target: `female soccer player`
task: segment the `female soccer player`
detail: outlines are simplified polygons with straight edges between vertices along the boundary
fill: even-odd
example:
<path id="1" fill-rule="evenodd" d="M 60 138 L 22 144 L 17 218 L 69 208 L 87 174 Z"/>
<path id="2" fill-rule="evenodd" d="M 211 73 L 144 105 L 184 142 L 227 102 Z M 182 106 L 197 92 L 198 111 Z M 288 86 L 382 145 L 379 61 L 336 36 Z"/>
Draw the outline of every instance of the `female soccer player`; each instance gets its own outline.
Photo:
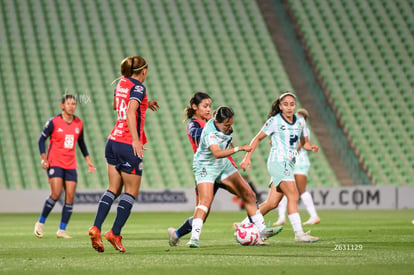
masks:
<path id="1" fill-rule="evenodd" d="M 247 212 L 252 222 L 257 226 L 260 231 L 261 238 L 267 238 L 276 234 L 282 229 L 280 228 L 266 228 L 262 214 L 257 210 L 256 201 L 256 197 L 253 191 L 245 181 L 240 174 L 227 157 L 239 151 L 251 151 L 250 145 L 244 145 L 239 147 L 229 148 L 232 141 L 232 126 L 234 119 L 234 112 L 228 107 L 219 107 L 215 113 L 214 118 L 209 120 L 206 124 L 202 132 L 199 145 L 193 160 L 193 169 L 196 181 L 199 199 L 193 218 L 191 236 L 191 240 L 186 244 L 191 248 L 200 248 L 199 239 L 204 222 L 209 211 L 214 197 L 214 184 L 218 179 L 226 186 L 234 186 L 234 187 L 243 200 Z"/>
<path id="2" fill-rule="evenodd" d="M 279 96 L 273 104 L 267 120 L 259 133 L 255 136 L 251 142 L 251 151 L 247 153 L 240 166 L 244 170 L 251 167 L 251 156 L 261 141 L 267 136 L 271 136 L 271 148 L 267 165 L 271 179 L 269 192 L 267 200 L 260 205 L 260 212 L 264 215 L 268 212 L 276 207 L 285 194 L 288 201 L 287 207 L 288 217 L 295 233 L 295 240 L 299 242 L 314 242 L 320 239 L 303 232 L 301 221 L 297 208 L 299 196 L 295 181 L 293 174 L 293 169 L 297 155 L 298 141 L 301 140 L 302 148 L 309 151 L 318 152 L 318 146 L 309 143 L 307 133 L 303 130 L 307 127 L 304 119 L 295 115 L 294 113 L 296 106 L 296 96 L 290 92 L 285 92 Z M 242 222 L 245 223 L 247 219 Z"/>
<path id="3" fill-rule="evenodd" d="M 200 141 L 201 134 L 206 123 L 212 116 L 211 111 L 211 99 L 208 94 L 201 92 L 197 92 L 191 97 L 189 106 L 185 108 L 184 112 L 186 116 L 187 126 L 187 134 L 193 149 L 194 154 L 196 152 Z M 177 246 L 181 237 L 191 232 L 193 217 L 191 216 L 185 220 L 183 224 L 176 230 L 175 228 L 171 227 L 167 230 L 169 237 L 169 246 Z M 215 182 L 214 185 L 214 194 L 217 192 L 218 188 L 223 188 L 236 195 L 235 187 L 231 186 L 225 186 L 219 182 Z M 199 198 L 197 188 L 195 189 L 196 195 L 196 205 L 198 205 Z M 229 159 L 233 165 L 238 168 L 230 155 Z M 208 213 L 206 217 L 207 219 Z"/>
<path id="4" fill-rule="evenodd" d="M 317 214 L 313 201 L 312 197 L 310 193 L 306 191 L 307 177 L 309 171 L 310 165 L 309 159 L 307 153 L 307 151 L 299 147 L 298 154 L 294 168 L 294 176 L 297 187 L 300 197 L 304 204 L 306 209 L 310 216 L 310 217 L 307 221 L 302 224 L 306 225 L 310 225 L 319 223 L 320 219 Z M 279 216 L 278 220 L 273 225 L 283 225 L 286 221 L 285 214 L 287 206 L 287 200 L 285 195 L 278 205 L 278 210 Z M 307 110 L 302 108 L 297 110 L 296 117 L 303 117 L 306 122 L 309 115 Z M 310 132 L 307 127 L 303 130 L 308 133 L 308 138 Z"/>
<path id="5" fill-rule="evenodd" d="M 77 105 L 75 96 L 67 94 L 62 98 L 60 106 L 63 112 L 47 121 L 38 142 L 39 149 L 41 156 L 41 167 L 47 171 L 51 192 L 50 196 L 46 199 L 39 220 L 35 223 L 34 233 L 36 237 L 43 238 L 44 225 L 48 216 L 62 193 L 62 189 L 65 188 L 65 203 L 62 210 L 62 214 L 59 229 L 56 234 L 58 238 L 71 238 L 66 231 L 66 227 L 72 214 L 73 204 L 77 181 L 77 165 L 75 147 L 77 142 L 86 160 L 89 172 L 94 174 L 95 168 L 89 156 L 87 148 L 84 139 L 82 120 L 74 115 Z M 47 155 L 45 148 L 45 140 L 50 137 Z"/>
<path id="6" fill-rule="evenodd" d="M 99 203 L 94 224 L 89 230 L 89 234 L 93 248 L 99 252 L 104 252 L 104 247 L 101 238 L 101 228 L 114 200 L 120 193 L 124 186 L 124 193 L 122 194 L 118 205 L 116 217 L 111 230 L 105 233 L 104 238 L 111 243 L 115 249 L 125 253 L 125 248 L 122 244 L 121 229 L 125 224 L 130 214 L 134 202 L 138 195 L 141 182 L 143 163 L 143 156 L 144 146 L 147 141 L 144 130 L 145 116 L 147 108 L 156 111 L 159 107 L 157 101 L 148 101 L 148 97 L 146 89 L 143 83 L 147 76 L 148 68 L 148 64 L 141 56 L 132 56 L 124 59 L 120 64 L 122 77 L 117 84 L 114 95 L 113 106 L 117 113 L 117 120 L 115 126 L 109 136 L 106 144 L 105 155 L 107 162 L 109 185 L 108 189 L 102 196 Z"/>

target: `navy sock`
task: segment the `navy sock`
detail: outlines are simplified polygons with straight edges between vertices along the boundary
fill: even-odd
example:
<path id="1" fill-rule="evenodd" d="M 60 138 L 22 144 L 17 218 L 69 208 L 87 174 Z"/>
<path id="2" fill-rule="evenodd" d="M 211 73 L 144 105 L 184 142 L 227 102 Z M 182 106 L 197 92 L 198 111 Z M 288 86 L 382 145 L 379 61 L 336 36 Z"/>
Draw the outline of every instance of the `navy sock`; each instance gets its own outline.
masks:
<path id="1" fill-rule="evenodd" d="M 61 230 L 65 230 L 70 218 L 72 214 L 73 206 L 73 204 L 71 204 L 65 203 L 63 207 L 62 212 L 61 221 L 59 229 Z"/>
<path id="2" fill-rule="evenodd" d="M 100 231 L 101 229 L 102 225 L 109 212 L 113 202 L 117 196 L 112 192 L 108 190 L 101 196 L 98 206 L 98 208 L 95 219 L 94 224 Z"/>
<path id="3" fill-rule="evenodd" d="M 192 216 L 185 220 L 185 222 L 176 230 L 176 234 L 178 238 L 180 238 L 185 235 L 191 232 L 192 230 L 192 224 L 193 218 Z"/>
<path id="4" fill-rule="evenodd" d="M 54 200 L 49 196 L 46 200 L 44 204 L 42 212 L 39 218 L 39 222 L 44 224 L 47 218 L 54 206 L 56 202 L 56 200 Z"/>
<path id="5" fill-rule="evenodd" d="M 117 213 L 112 229 L 113 234 L 116 235 L 120 235 L 121 230 L 122 228 L 125 224 L 130 214 L 135 198 L 131 195 L 127 193 L 124 193 L 121 197 L 119 204 L 118 203 Z"/>

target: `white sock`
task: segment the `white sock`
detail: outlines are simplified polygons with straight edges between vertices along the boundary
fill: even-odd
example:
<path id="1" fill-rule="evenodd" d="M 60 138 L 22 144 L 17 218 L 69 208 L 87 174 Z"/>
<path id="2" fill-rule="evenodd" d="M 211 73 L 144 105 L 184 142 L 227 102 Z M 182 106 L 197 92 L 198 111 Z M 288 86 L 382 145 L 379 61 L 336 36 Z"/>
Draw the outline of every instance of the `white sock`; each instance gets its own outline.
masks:
<path id="1" fill-rule="evenodd" d="M 251 222 L 248 216 L 240 223 L 245 224 L 250 223 Z"/>
<path id="2" fill-rule="evenodd" d="M 310 193 L 306 191 L 301 196 L 301 198 L 311 218 L 316 218 L 317 216 L 316 210 L 314 205 L 312 197 Z"/>
<path id="3" fill-rule="evenodd" d="M 191 239 L 195 239 L 199 240 L 199 239 L 203 225 L 203 220 L 199 218 L 195 218 L 197 219 L 193 219 L 192 225 L 191 238 Z"/>
<path id="4" fill-rule="evenodd" d="M 283 196 L 282 200 L 280 201 L 278 206 L 279 220 L 285 220 L 287 205 L 287 200 L 286 196 Z"/>
<path id="5" fill-rule="evenodd" d="M 301 222 L 301 219 L 299 213 L 294 213 L 289 215 L 288 216 L 289 220 L 292 226 L 293 230 L 295 233 L 295 235 L 299 234 L 303 234 L 303 230 Z"/>
<path id="6" fill-rule="evenodd" d="M 260 213 L 260 209 L 259 211 L 258 209 L 255 215 L 250 217 L 252 221 L 256 226 L 259 230 L 259 231 L 263 231 L 266 228 L 263 215 Z"/>

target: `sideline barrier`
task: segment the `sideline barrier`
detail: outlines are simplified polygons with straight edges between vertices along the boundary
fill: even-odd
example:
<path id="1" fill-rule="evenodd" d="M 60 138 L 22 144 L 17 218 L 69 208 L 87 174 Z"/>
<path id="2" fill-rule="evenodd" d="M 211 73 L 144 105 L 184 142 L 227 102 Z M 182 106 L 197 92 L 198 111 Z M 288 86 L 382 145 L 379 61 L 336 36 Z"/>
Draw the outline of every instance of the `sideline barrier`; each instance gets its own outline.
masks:
<path id="1" fill-rule="evenodd" d="M 356 187 L 308 188 L 308 190 L 314 198 L 314 202 L 317 209 L 345 209 L 349 210 L 368 209 L 414 209 L 414 187 L 391 187 L 360 186 Z M 155 190 L 145 189 L 140 192 L 132 211 L 136 212 L 157 211 L 193 211 L 195 206 L 195 198 L 194 189 L 180 189 L 164 190 L 154 189 Z M 4 213 L 33 212 L 40 212 L 46 197 L 49 195 L 49 190 L 2 190 L 0 193 L 0 212 Z M 96 212 L 98 202 L 104 190 L 78 190 L 75 199 L 74 211 L 79 212 Z M 223 190 L 219 190 L 213 203 L 212 208 L 213 211 L 235 211 L 240 210 L 240 206 L 233 200 L 233 195 Z M 257 188 L 262 199 L 266 199 L 268 190 L 263 188 Z M 62 207 L 63 199 L 63 195 L 55 207 L 54 212 Z M 112 207 L 111 211 L 116 211 L 117 202 L 115 202 Z M 303 205 L 300 201 L 298 209 L 304 209 Z"/>

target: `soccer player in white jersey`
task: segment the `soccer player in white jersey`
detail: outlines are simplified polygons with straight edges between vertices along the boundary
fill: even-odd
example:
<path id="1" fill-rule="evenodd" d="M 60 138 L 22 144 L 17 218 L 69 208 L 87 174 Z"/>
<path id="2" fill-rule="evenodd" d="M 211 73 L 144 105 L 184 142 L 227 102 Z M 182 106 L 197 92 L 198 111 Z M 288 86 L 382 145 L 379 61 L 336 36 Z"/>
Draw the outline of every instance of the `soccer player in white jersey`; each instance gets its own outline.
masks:
<path id="1" fill-rule="evenodd" d="M 310 162 L 308 156 L 307 151 L 299 147 L 298 154 L 294 168 L 294 174 L 296 185 L 298 189 L 300 197 L 305 206 L 306 209 L 310 216 L 310 217 L 307 221 L 302 224 L 306 225 L 310 225 L 317 224 L 321 221 L 316 211 L 311 194 L 306 191 L 307 178 L 310 166 Z M 284 225 L 286 221 L 286 217 L 287 199 L 285 195 L 279 203 L 278 208 L 278 212 L 279 216 L 277 221 L 273 225 Z M 297 110 L 296 115 L 298 117 L 303 117 L 306 122 L 309 115 L 309 113 L 306 109 L 302 108 Z M 310 132 L 307 126 L 305 130 L 309 139 Z"/>
<path id="2" fill-rule="evenodd" d="M 318 152 L 318 146 L 310 144 L 308 140 L 307 133 L 303 131 L 306 127 L 306 123 L 304 119 L 295 115 L 296 101 L 296 96 L 290 92 L 285 92 L 279 96 L 273 104 L 266 123 L 250 143 L 251 148 L 239 166 L 244 170 L 251 167 L 251 156 L 259 144 L 265 137 L 270 136 L 271 140 L 271 148 L 268 159 L 267 166 L 271 179 L 269 186 L 269 191 L 267 200 L 260 205 L 260 212 L 264 215 L 268 212 L 276 207 L 285 194 L 288 201 L 287 205 L 288 217 L 295 233 L 295 241 L 300 242 L 316 242 L 320 238 L 311 236 L 308 232 L 304 233 L 302 226 L 301 219 L 297 207 L 299 195 L 295 182 L 293 171 L 297 154 L 298 143 L 301 142 L 302 148 L 309 151 Z M 246 218 L 243 223 L 247 222 Z"/>
<path id="3" fill-rule="evenodd" d="M 306 225 L 316 224 L 321 221 L 316 211 L 311 194 L 306 190 L 306 185 L 308 181 L 308 176 L 310 165 L 308 155 L 308 151 L 304 150 L 303 148 L 299 148 L 298 152 L 298 156 L 296 159 L 295 168 L 293 169 L 293 173 L 295 177 L 296 185 L 298 189 L 300 197 L 304 205 L 310 216 L 308 220 L 302 224 Z M 273 225 L 282 225 L 286 223 L 286 215 L 287 199 L 285 195 L 280 202 L 278 207 L 279 216 L 278 220 Z M 307 110 L 302 108 L 296 112 L 296 116 L 301 116 L 306 122 L 310 114 Z M 304 130 L 308 133 L 307 135 L 309 139 L 310 132 L 307 126 Z"/>
<path id="4" fill-rule="evenodd" d="M 230 107 L 219 107 L 215 113 L 213 118 L 207 122 L 202 132 L 199 145 L 193 159 L 193 169 L 196 181 L 199 199 L 198 204 L 194 212 L 192 225 L 191 238 L 187 245 L 191 248 L 199 248 L 200 244 L 199 240 L 204 221 L 210 209 L 214 196 L 214 184 L 216 180 L 220 180 L 222 184 L 233 186 L 242 199 L 249 218 L 259 229 L 261 238 L 268 238 L 280 232 L 283 227 L 271 228 L 267 228 L 264 223 L 264 219 L 257 207 L 255 194 L 248 184 L 243 178 L 227 157 L 239 151 L 251 151 L 250 145 L 237 146 L 232 148 L 232 126 L 234 119 L 234 113 Z"/>

